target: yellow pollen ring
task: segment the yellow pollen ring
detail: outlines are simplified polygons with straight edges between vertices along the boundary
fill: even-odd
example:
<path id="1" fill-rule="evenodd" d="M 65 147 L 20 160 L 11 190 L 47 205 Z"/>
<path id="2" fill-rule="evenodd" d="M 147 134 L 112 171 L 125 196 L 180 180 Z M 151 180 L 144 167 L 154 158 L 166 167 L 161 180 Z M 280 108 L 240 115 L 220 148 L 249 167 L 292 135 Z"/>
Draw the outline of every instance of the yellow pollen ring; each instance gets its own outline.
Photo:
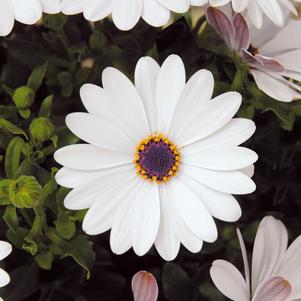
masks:
<path id="1" fill-rule="evenodd" d="M 137 173 L 140 177 L 147 180 L 151 182 L 164 183 L 168 181 L 177 174 L 180 166 L 181 160 L 181 155 L 177 146 L 168 139 L 164 134 L 155 132 L 154 134 L 150 135 L 144 139 L 137 145 L 135 155 L 133 161 L 135 165 Z M 159 176 L 155 175 L 149 175 L 145 169 L 140 165 L 141 155 L 151 143 L 161 143 L 165 145 L 169 149 L 173 156 L 174 162 L 170 169 L 160 178 Z"/>

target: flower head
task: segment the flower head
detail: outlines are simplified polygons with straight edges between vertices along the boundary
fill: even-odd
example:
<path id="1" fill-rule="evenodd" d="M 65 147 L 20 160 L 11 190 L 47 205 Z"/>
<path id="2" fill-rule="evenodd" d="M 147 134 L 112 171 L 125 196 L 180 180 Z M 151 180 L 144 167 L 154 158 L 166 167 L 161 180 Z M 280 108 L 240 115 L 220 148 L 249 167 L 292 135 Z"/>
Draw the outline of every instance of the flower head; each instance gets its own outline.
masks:
<path id="1" fill-rule="evenodd" d="M 4 241 L 0 241 L 0 260 L 2 260 L 8 256 L 11 252 L 12 251 L 12 247 L 10 243 Z M 10 281 L 10 278 L 6 271 L 4 271 L 1 267 L 0 269 L 0 287 L 6 286 Z"/>
<path id="2" fill-rule="evenodd" d="M 67 116 L 66 123 L 70 130 L 88 144 L 71 145 L 58 150 L 54 156 L 55 160 L 64 166 L 56 175 L 56 179 L 59 184 L 73 189 L 67 196 L 64 203 L 67 208 L 75 210 L 89 208 L 83 223 L 84 232 L 92 235 L 99 234 L 111 229 L 110 241 L 113 252 L 120 254 L 126 252 L 132 245 L 137 255 L 144 255 L 154 243 L 161 256 L 168 260 L 175 259 L 181 243 L 192 252 L 200 251 L 203 241 L 212 242 L 217 239 L 217 230 L 212 216 L 225 221 L 236 221 L 241 215 L 240 206 L 231 194 L 245 194 L 255 191 L 255 183 L 241 170 L 252 165 L 257 159 L 257 155 L 247 148 L 238 146 L 250 137 L 256 131 L 253 121 L 239 118 L 232 119 L 242 103 L 240 93 L 229 92 L 211 99 L 214 86 L 213 75 L 207 70 L 198 70 L 186 84 L 185 66 L 179 56 L 171 55 L 165 61 L 161 67 L 150 57 L 141 58 L 137 64 L 135 74 L 135 87 L 125 75 L 113 68 L 106 68 L 102 75 L 103 88 L 88 83 L 81 88 L 80 94 L 88 113 L 73 113 Z"/>
<path id="3" fill-rule="evenodd" d="M 287 248 L 288 242 L 288 236 L 287 231 L 282 222 L 270 216 L 263 219 L 259 226 L 256 236 L 253 250 L 252 269 L 252 273 L 251 278 L 247 256 L 247 252 L 241 235 L 238 229 L 238 234 L 244 261 L 245 271 L 245 279 L 235 266 L 229 262 L 222 260 L 214 260 L 210 273 L 213 281 L 219 290 L 226 296 L 232 300 L 237 301 L 291 301 L 301 298 L 300 284 L 301 264 L 300 256 L 301 248 L 301 235 Z"/>
<path id="4" fill-rule="evenodd" d="M 301 68 L 298 59 L 301 55 L 301 43 L 299 37 L 301 33 L 301 20 L 288 20 L 284 28 L 280 29 L 268 21 L 262 29 L 258 30 L 253 27 L 248 25 L 245 19 L 239 13 L 232 16 L 228 16 L 220 10 L 213 8 L 208 8 L 206 13 L 209 23 L 215 28 L 217 32 L 225 41 L 230 48 L 239 53 L 243 61 L 250 67 L 248 72 L 253 76 L 258 88 L 271 97 L 280 101 L 288 102 L 301 97 L 301 86 L 293 81 L 301 81 Z"/>
<path id="5" fill-rule="evenodd" d="M 285 19 L 286 11 L 288 10 L 296 15 L 298 14 L 292 0 L 264 0 L 266 1 L 258 0 L 207 0 L 211 6 L 218 7 L 223 6 L 231 2 L 233 10 L 238 13 L 245 13 L 251 21 L 257 28 L 261 28 L 264 22 L 263 15 L 267 16 L 272 22 L 278 26 L 282 27 L 285 23 Z M 299 0 L 295 0 L 295 2 L 300 2 Z"/>

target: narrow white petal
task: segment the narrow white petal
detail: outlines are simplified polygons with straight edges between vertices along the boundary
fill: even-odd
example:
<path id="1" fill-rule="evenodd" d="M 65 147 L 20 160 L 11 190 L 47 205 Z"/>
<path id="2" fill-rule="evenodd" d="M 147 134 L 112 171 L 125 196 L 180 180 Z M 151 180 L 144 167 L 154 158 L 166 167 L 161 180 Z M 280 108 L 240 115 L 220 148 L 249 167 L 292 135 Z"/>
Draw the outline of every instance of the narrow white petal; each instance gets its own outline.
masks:
<path id="1" fill-rule="evenodd" d="M 198 153 L 190 154 L 186 154 L 185 147 L 182 151 L 182 162 L 186 164 L 198 167 L 214 170 L 225 170 L 223 171 L 241 169 L 247 167 L 256 162 L 258 158 L 257 154 L 253 151 L 249 149 L 242 147 L 234 147 L 232 148 L 218 149 L 199 151 Z"/>
<path id="2" fill-rule="evenodd" d="M 140 98 L 136 89 L 130 80 L 122 73 L 118 70 L 114 68 L 108 67 L 103 71 L 102 76 L 102 80 L 104 89 L 110 99 L 114 104 L 115 108 L 119 110 L 116 112 L 120 118 L 124 121 L 124 123 L 132 133 L 131 137 L 135 137 L 137 143 L 147 135 L 149 134 L 150 130 L 148 124 L 145 110 L 141 98 Z"/>
<path id="3" fill-rule="evenodd" d="M 67 15 L 72 15 L 80 13 L 82 13 L 86 2 L 86 0 L 62 0 L 61 6 L 62 10 L 63 13 Z"/>
<path id="4" fill-rule="evenodd" d="M 258 70 L 252 69 L 251 72 L 258 87 L 258 88 L 271 97 L 277 100 L 285 102 L 290 102 L 293 100 L 294 96 L 294 91 L 287 85 L 276 79 L 269 74 Z"/>
<path id="5" fill-rule="evenodd" d="M 257 232 L 254 244 L 253 252 L 252 265 L 252 287 L 254 292 L 259 285 L 268 278 L 276 273 L 284 256 L 287 247 L 288 239 L 288 235 L 285 227 L 281 221 L 277 220 L 270 216 L 263 218 L 260 224 Z"/>
<path id="6" fill-rule="evenodd" d="M 178 13 L 182 13 L 186 12 L 189 8 L 190 2 L 189 0 L 179 0 L 173 1 L 175 0 L 157 0 L 157 1 L 170 10 Z"/>
<path id="7" fill-rule="evenodd" d="M 157 128 L 157 112 L 158 110 L 156 106 L 155 97 L 155 93 L 157 80 L 160 69 L 160 67 L 156 61 L 150 57 L 142 57 L 138 62 L 136 66 L 135 73 L 135 85 L 138 92 L 144 105 L 150 127 L 153 133 Z"/>
<path id="8" fill-rule="evenodd" d="M 157 27 L 165 25 L 168 21 L 170 16 L 170 11 L 159 3 L 157 0 L 144 0 L 143 7 L 143 11 L 142 16 L 145 21 L 149 24 L 153 26 Z"/>
<path id="9" fill-rule="evenodd" d="M 123 133 L 121 129 L 117 128 L 113 125 L 107 121 L 97 116 L 86 113 L 72 113 L 66 116 L 66 123 L 69 129 L 77 136 L 84 141 L 93 145 L 98 146 L 102 148 L 112 149 L 124 151 L 130 151 L 135 148 L 136 143 L 131 140 Z"/>
<path id="10" fill-rule="evenodd" d="M 213 99 L 205 106 L 200 108 L 200 110 L 196 109 L 193 116 L 190 117 L 190 122 L 187 126 L 183 127 L 182 131 L 176 141 L 178 145 L 183 146 L 193 143 L 210 135 L 220 129 L 228 123 L 233 117 L 238 110 L 241 104 L 242 99 L 240 94 L 236 92 L 229 92 L 218 96 Z"/>
<path id="11" fill-rule="evenodd" d="M 142 14 L 143 4 L 143 0 L 129 0 L 125 1 L 121 0 L 114 0 L 113 3 L 113 10 L 112 14 L 113 20 L 115 24 L 119 29 L 124 30 L 129 30 L 135 26 Z"/>
<path id="12" fill-rule="evenodd" d="M 183 164 L 181 168 L 186 175 L 190 176 L 200 183 L 208 187 L 221 192 L 233 194 L 246 194 L 251 193 L 255 191 L 256 187 L 254 183 L 250 178 L 240 171 L 217 171 L 209 170 Z"/>
<path id="13" fill-rule="evenodd" d="M 5 36 L 9 34 L 13 28 L 14 24 L 14 18 L 15 20 L 13 8 L 10 0 L 3 0 L 1 1 L 0 18 L 0 36 Z"/>
<path id="14" fill-rule="evenodd" d="M 90 2 L 85 4 L 83 12 L 86 19 L 93 22 L 98 21 L 106 17 L 110 14 L 111 14 L 113 6 L 112 4 L 112 0 L 101 0 L 103 1 L 95 0 L 89 0 Z"/>
<path id="15" fill-rule="evenodd" d="M 249 3 L 249 0 L 232 0 L 232 6 L 234 11 L 238 13 L 240 13 L 244 11 L 247 7 Z"/>
<path id="16" fill-rule="evenodd" d="M 243 277 L 237 268 L 229 262 L 221 260 L 214 261 L 210 270 L 210 274 L 213 281 L 215 285 L 225 296 L 234 301 L 250 301 L 250 294 L 247 288 L 246 283 Z"/>
<path id="17" fill-rule="evenodd" d="M 196 236 L 205 241 L 210 242 L 214 242 L 217 238 L 217 229 L 214 221 L 212 217 L 209 213 L 207 209 L 199 198 L 178 178 L 175 178 L 170 182 L 169 197 L 173 199 L 177 206 L 181 216 L 188 227 Z M 185 198 L 185 202 L 183 201 Z"/>
<path id="18" fill-rule="evenodd" d="M 160 131 L 167 132 L 171 123 L 174 112 L 176 105 L 185 86 L 186 77 L 185 68 L 182 60 L 179 56 L 175 55 L 170 55 L 164 62 L 160 69 L 157 81 L 156 94 L 156 105 L 158 109 L 158 122 L 157 129 Z"/>
<path id="19" fill-rule="evenodd" d="M 254 133 L 256 128 L 255 123 L 251 120 L 240 118 L 234 118 L 220 130 L 211 135 L 192 144 L 188 145 L 184 148 L 186 154 L 195 154 L 203 150 L 209 150 L 220 149 L 220 150 L 232 147 L 237 146 L 249 139 Z"/>
<path id="20" fill-rule="evenodd" d="M 258 3 L 258 1 L 249 1 L 248 11 L 248 15 L 252 22 L 255 26 L 258 29 L 262 27 L 263 21 L 262 11 Z"/>
<path id="21" fill-rule="evenodd" d="M 159 196 L 158 187 L 157 183 L 148 183 L 147 181 L 143 181 L 143 183 L 138 195 L 136 196 L 136 200 L 135 204 L 133 208 L 134 212 L 132 223 L 132 231 L 131 233 L 132 237 L 133 249 L 137 255 L 142 256 L 148 252 L 152 245 L 153 245 L 158 232 L 160 221 L 160 203 Z"/>
<path id="22" fill-rule="evenodd" d="M 212 96 L 214 85 L 214 81 L 213 76 L 211 72 L 207 70 L 199 70 L 190 78 L 185 87 L 177 103 L 170 128 L 169 135 L 175 139 L 181 132 L 185 126 L 185 125 L 189 124 L 190 118 L 189 118 L 193 113 L 196 107 L 201 107 L 206 105 L 210 100 Z"/>
<path id="23" fill-rule="evenodd" d="M 87 182 L 73 189 L 66 197 L 64 201 L 65 207 L 71 210 L 79 210 L 88 208 L 107 190 L 114 187 L 116 188 L 116 183 L 118 184 L 137 177 L 134 170 L 133 166 L 125 166 L 117 169 L 113 169 L 110 173 L 102 174 L 97 178 L 91 182 Z"/>
<path id="24" fill-rule="evenodd" d="M 175 205 L 172 200 L 169 196 L 166 189 L 166 185 L 164 185 L 159 187 L 160 203 L 160 214 L 161 212 L 160 223 L 158 233 L 155 241 L 155 245 L 158 252 L 163 259 L 167 261 L 170 261 L 175 259 L 179 251 L 180 247 L 180 241 L 177 236 L 175 232 L 175 226 L 179 220 L 173 214 Z"/>
<path id="25" fill-rule="evenodd" d="M 11 0 L 13 7 L 15 15 L 15 19 L 20 22 L 26 24 L 31 25 L 35 23 L 41 18 L 42 14 L 42 8 L 40 3 L 39 0 L 25 0 L 27 1 L 21 0 Z"/>
<path id="26" fill-rule="evenodd" d="M 242 212 L 240 206 L 235 198 L 231 194 L 222 193 L 207 187 L 203 185 L 187 175 L 181 175 L 181 179 L 199 198 L 203 202 L 210 213 L 214 217 L 224 221 L 232 222 L 237 221 L 240 217 Z"/>
<path id="27" fill-rule="evenodd" d="M 114 150 L 110 150 L 97 147 L 87 144 L 77 144 L 64 147 L 55 152 L 54 158 L 58 163 L 62 165 L 73 169 L 86 170 L 88 171 L 104 169 L 118 166 L 127 164 L 132 162 L 133 156 L 129 153 Z"/>
<path id="28" fill-rule="evenodd" d="M 12 251 L 12 245 L 9 243 L 5 241 L 0 241 L 0 261 L 7 257 Z"/>
<path id="29" fill-rule="evenodd" d="M 41 2 L 43 12 L 50 14 L 55 14 L 60 12 L 61 10 L 61 1 L 59 0 L 40 0 Z"/>
<path id="30" fill-rule="evenodd" d="M 1 268 L 0 269 L 0 287 L 3 287 L 7 285 L 10 281 L 10 277 L 6 271 Z"/>
<path id="31" fill-rule="evenodd" d="M 283 26 L 285 21 L 283 12 L 278 0 L 267 0 L 265 1 L 257 1 L 259 6 L 260 6 L 263 11 L 275 24 L 279 26 Z"/>

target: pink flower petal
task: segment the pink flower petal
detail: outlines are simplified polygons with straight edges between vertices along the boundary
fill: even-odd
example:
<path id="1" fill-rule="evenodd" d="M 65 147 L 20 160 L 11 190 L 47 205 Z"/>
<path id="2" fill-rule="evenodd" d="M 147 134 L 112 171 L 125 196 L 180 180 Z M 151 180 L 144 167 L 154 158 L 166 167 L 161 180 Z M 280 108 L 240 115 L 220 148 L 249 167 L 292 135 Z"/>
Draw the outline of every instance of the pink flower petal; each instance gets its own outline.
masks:
<path id="1" fill-rule="evenodd" d="M 236 49 L 240 50 L 241 49 L 247 49 L 249 48 L 250 40 L 250 34 L 248 25 L 246 21 L 242 15 L 240 14 L 235 14 L 232 21 L 236 32 L 235 39 Z"/>
<path id="2" fill-rule="evenodd" d="M 290 283 L 285 279 L 283 277 L 277 276 L 272 276 L 263 282 L 258 288 L 255 292 L 254 296 L 251 301 L 284 301 L 289 299 L 287 298 L 291 295 L 292 291 L 292 287 Z"/>
<path id="3" fill-rule="evenodd" d="M 134 301 L 156 301 L 158 297 L 158 286 L 155 278 L 152 274 L 145 271 L 140 271 L 133 276 L 132 281 L 132 289 L 134 297 Z"/>

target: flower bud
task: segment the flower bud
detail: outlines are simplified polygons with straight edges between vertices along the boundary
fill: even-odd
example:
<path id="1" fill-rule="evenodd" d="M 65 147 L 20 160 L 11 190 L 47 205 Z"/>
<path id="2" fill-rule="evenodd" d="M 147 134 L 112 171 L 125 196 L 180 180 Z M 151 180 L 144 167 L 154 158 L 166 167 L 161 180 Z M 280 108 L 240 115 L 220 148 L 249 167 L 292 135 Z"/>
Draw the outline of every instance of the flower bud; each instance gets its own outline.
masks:
<path id="1" fill-rule="evenodd" d="M 35 177 L 31 176 L 22 176 L 17 179 L 18 180 L 13 181 L 9 187 L 9 198 L 14 205 L 19 208 L 30 208 L 34 207 L 38 204 L 42 189 L 41 185 L 38 182 Z"/>
<path id="2" fill-rule="evenodd" d="M 35 91 L 30 88 L 26 86 L 23 86 L 16 89 L 12 97 L 15 104 L 18 109 L 26 109 L 30 107 L 34 101 L 35 95 Z"/>
<path id="3" fill-rule="evenodd" d="M 40 142 L 44 142 L 48 140 L 52 137 L 54 130 L 54 126 L 51 121 L 51 120 L 45 117 L 39 117 L 32 120 L 32 121 L 29 128 L 30 133 L 32 138 L 37 141 Z"/>

